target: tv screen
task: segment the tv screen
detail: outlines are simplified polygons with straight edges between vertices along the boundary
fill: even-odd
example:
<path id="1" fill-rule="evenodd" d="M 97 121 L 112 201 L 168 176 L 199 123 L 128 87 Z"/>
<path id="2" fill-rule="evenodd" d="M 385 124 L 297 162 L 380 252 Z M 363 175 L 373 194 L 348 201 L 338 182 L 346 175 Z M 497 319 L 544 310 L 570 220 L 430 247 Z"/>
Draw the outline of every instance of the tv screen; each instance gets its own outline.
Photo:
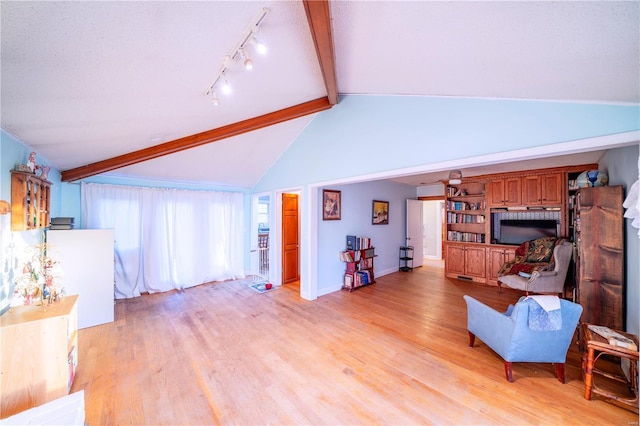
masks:
<path id="1" fill-rule="evenodd" d="M 519 245 L 526 241 L 546 237 L 557 237 L 557 220 L 500 220 L 500 235 L 498 241 L 501 244 L 510 244 Z"/>

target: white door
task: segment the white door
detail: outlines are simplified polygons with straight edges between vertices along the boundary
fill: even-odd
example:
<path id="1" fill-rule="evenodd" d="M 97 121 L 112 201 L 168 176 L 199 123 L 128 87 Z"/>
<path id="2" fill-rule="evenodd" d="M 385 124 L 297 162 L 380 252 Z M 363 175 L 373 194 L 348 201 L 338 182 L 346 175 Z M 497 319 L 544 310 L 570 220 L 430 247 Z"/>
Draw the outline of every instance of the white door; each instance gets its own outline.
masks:
<path id="1" fill-rule="evenodd" d="M 443 201 L 439 200 L 432 201 L 423 201 L 423 227 L 424 231 L 423 242 L 423 254 L 425 259 L 442 259 L 442 223 Z"/>
<path id="2" fill-rule="evenodd" d="M 414 247 L 413 267 L 417 267 L 422 266 L 423 262 L 423 201 L 411 199 L 407 199 L 407 212 L 406 245 Z"/>

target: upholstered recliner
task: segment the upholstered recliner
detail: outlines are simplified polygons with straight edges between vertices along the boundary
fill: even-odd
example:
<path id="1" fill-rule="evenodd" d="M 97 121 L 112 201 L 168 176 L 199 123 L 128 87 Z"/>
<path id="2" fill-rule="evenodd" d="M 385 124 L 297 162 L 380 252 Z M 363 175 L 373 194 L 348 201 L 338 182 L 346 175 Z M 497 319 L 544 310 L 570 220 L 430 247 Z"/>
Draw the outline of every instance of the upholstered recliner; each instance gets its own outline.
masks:
<path id="1" fill-rule="evenodd" d="M 516 251 L 516 259 L 503 265 L 498 274 L 498 282 L 499 292 L 502 292 L 502 283 L 512 288 L 525 291 L 527 295 L 531 293 L 548 293 L 563 294 L 566 276 L 573 254 L 573 245 L 569 241 L 544 238 L 523 243 Z M 550 243 L 556 246 L 550 247 Z M 544 253 L 546 249 L 548 253 Z"/>
<path id="2" fill-rule="evenodd" d="M 568 349 L 572 341 L 582 310 L 582 306 L 554 296 L 540 296 L 544 298 L 555 298 L 559 304 L 560 308 L 555 317 L 551 316 L 549 322 L 538 321 L 536 315 L 542 316 L 546 313 L 535 301 L 536 296 L 532 297 L 523 297 L 514 305 L 510 305 L 506 313 L 501 313 L 469 296 L 464 295 L 468 310 L 468 318 L 469 346 L 473 347 L 476 336 L 503 358 L 506 378 L 509 382 L 513 382 L 512 367 L 512 362 L 555 363 L 558 380 L 565 384 L 564 365 Z"/>

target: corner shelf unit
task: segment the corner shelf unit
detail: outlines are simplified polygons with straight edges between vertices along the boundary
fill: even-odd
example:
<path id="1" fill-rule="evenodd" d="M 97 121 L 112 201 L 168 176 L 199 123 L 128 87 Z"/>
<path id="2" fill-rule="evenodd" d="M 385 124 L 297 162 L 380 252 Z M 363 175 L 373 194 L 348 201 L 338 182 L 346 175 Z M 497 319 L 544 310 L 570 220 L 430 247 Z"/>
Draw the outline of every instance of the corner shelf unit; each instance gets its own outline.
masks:
<path id="1" fill-rule="evenodd" d="M 413 258 L 414 246 L 404 246 L 399 248 L 399 271 L 405 272 L 409 272 L 413 270 Z"/>

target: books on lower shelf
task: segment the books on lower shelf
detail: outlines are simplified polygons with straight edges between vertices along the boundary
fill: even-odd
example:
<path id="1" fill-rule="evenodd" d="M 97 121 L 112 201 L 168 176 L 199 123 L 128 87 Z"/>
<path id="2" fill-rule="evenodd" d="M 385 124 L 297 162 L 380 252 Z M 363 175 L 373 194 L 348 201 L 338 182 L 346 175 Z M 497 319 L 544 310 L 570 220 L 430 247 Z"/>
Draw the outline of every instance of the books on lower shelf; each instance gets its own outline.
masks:
<path id="1" fill-rule="evenodd" d="M 592 325 L 588 325 L 589 330 L 601 336 L 606 339 L 611 346 L 615 346 L 637 351 L 638 348 L 634 341 L 621 334 L 614 331 L 607 327 L 603 326 Z"/>

